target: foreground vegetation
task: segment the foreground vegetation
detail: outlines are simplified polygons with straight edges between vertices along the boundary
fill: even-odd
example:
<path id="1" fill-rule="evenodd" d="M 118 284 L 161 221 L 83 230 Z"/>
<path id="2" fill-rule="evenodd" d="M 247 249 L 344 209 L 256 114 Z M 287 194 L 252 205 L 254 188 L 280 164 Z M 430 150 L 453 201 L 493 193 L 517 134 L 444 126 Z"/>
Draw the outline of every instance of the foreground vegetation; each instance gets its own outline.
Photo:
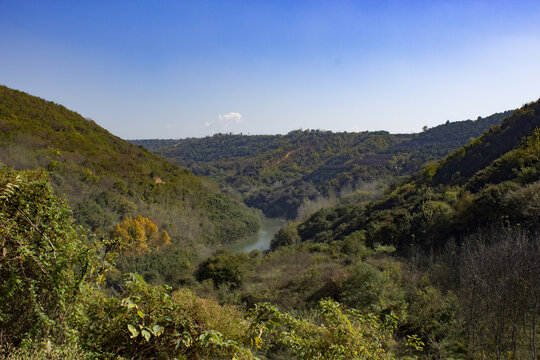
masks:
<path id="1" fill-rule="evenodd" d="M 0 219 L 2 256 L 0 260 L 0 328 L 2 356 L 9 359 L 28 358 L 128 358 L 243 359 L 259 358 L 278 359 L 389 359 L 393 356 L 400 358 L 535 358 L 540 274 L 538 270 L 539 244 L 537 236 L 509 228 L 468 236 L 460 248 L 450 245 L 438 257 L 428 258 L 421 252 L 407 259 L 393 256 L 395 249 L 389 246 L 367 246 L 364 241 L 339 240 L 323 243 L 309 241 L 280 248 L 266 257 L 257 252 L 235 255 L 223 251 L 201 264 L 197 276 L 201 282 L 193 290 L 214 300 L 207 300 L 186 289 L 173 290 L 169 287 L 149 284 L 136 274 L 127 274 L 118 290 L 106 287 L 107 272 L 113 271 L 118 249 L 125 247 L 122 239 L 103 242 L 71 222 L 67 206 L 53 194 L 44 171 L 16 171 L 4 169 L 0 173 L 1 200 Z"/>
<path id="2" fill-rule="evenodd" d="M 170 287 L 147 284 L 139 275 L 129 274 L 118 294 L 102 288 L 107 271 L 113 266 L 116 254 L 114 250 L 125 246 L 121 239 L 104 242 L 87 234 L 84 229 L 75 227 L 70 219 L 68 207 L 53 194 L 44 171 L 15 171 L 4 168 L 0 173 L 0 220 L 2 256 L 0 260 L 0 353 L 9 359 L 26 358 L 120 358 L 251 359 L 267 348 L 280 347 L 298 358 L 307 359 L 316 358 L 333 359 L 354 357 L 360 359 L 386 359 L 390 355 L 384 346 L 392 334 L 392 325 L 383 325 L 376 317 L 344 309 L 337 303 L 330 300 L 321 301 L 319 310 L 313 314 L 313 318 L 295 318 L 270 305 L 257 305 L 246 313 L 230 305 L 218 305 L 215 301 L 202 299 L 183 289 L 172 292 Z"/>

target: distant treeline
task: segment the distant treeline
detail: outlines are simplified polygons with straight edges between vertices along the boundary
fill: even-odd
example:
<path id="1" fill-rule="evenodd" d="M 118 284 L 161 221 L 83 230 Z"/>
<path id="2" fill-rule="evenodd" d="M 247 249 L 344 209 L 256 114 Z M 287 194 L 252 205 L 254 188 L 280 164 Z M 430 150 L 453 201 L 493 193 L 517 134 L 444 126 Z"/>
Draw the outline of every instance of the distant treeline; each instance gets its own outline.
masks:
<path id="1" fill-rule="evenodd" d="M 267 216 L 294 219 L 299 215 L 299 208 L 307 202 L 323 198 L 334 199 L 366 188 L 366 184 L 378 183 L 378 187 L 368 186 L 378 191 L 394 179 L 417 171 L 428 162 L 438 160 L 481 135 L 492 126 L 500 124 L 503 118 L 512 114 L 512 110 L 472 121 L 449 122 L 416 134 L 391 134 L 387 132 L 347 132 L 339 133 L 317 130 L 293 131 L 285 135 L 243 135 L 219 134 L 204 138 L 191 138 L 180 140 L 131 140 L 133 144 L 140 145 L 175 162 L 192 170 L 195 174 L 209 177 L 217 181 L 223 190 L 244 200 L 247 205 L 261 209 Z"/>

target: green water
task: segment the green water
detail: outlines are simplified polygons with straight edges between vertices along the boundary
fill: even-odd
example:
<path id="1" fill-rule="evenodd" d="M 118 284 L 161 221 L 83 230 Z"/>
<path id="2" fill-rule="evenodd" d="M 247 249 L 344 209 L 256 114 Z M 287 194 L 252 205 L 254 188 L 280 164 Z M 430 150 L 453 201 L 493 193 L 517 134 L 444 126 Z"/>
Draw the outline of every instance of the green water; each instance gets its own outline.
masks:
<path id="1" fill-rule="evenodd" d="M 241 241 L 222 247 L 234 253 L 247 252 L 254 250 L 265 250 L 269 249 L 272 238 L 277 231 L 287 223 L 284 219 L 274 218 L 265 218 L 262 220 L 261 229 L 255 234 L 251 235 Z"/>

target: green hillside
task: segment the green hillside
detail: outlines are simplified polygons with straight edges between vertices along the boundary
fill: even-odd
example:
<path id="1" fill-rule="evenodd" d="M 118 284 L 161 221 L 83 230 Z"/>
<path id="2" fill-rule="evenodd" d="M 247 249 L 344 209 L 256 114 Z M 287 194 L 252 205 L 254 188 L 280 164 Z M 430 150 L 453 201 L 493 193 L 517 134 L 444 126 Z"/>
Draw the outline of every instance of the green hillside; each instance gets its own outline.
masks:
<path id="1" fill-rule="evenodd" d="M 347 306 L 384 317 L 392 314 L 399 318 L 396 340 L 403 345 L 405 338 L 418 336 L 422 343 L 422 351 L 413 353 L 421 359 L 470 359 L 501 358 L 533 358 L 538 351 L 537 336 L 540 289 L 539 259 L 540 253 L 540 150 L 539 101 L 525 106 L 488 133 L 438 163 L 429 165 L 412 176 L 395 184 L 377 201 L 359 201 L 320 210 L 303 222 L 292 222 L 277 233 L 272 242 L 272 252 L 257 262 L 240 259 L 240 255 L 218 254 L 203 264 L 202 273 L 220 282 L 218 274 L 203 265 L 218 263 L 243 271 L 244 276 L 232 286 L 248 304 L 269 301 L 285 308 L 301 311 L 312 308 L 322 298 L 330 297 Z M 456 159 L 466 159 L 454 169 L 470 176 L 459 178 L 461 184 L 439 184 L 433 175 L 447 170 L 447 164 L 455 164 Z M 474 163 L 468 154 L 481 154 L 489 158 Z"/>
<path id="2" fill-rule="evenodd" d="M 419 170 L 425 162 L 439 160 L 457 148 L 466 144 L 512 113 L 508 111 L 484 118 L 443 124 L 418 134 L 404 135 L 394 135 L 387 132 L 336 133 L 317 130 L 294 131 L 284 135 L 259 135 L 255 136 L 218 134 L 211 137 L 179 140 L 135 140 L 131 141 L 191 169 L 196 174 L 210 177 L 219 182 L 223 189 L 231 194 L 239 194 L 249 206 L 260 208 L 267 216 L 296 218 L 306 202 L 333 199 L 358 190 L 371 192 L 371 198 L 379 188 L 393 179 Z"/>
<path id="3" fill-rule="evenodd" d="M 523 141 L 523 137 L 531 134 L 535 128 L 540 127 L 540 104 L 536 102 L 524 106 L 502 122 L 499 126 L 494 127 L 487 133 L 469 145 L 462 148 L 442 161 L 436 170 L 433 176 L 433 184 L 462 184 L 480 170 L 487 166 L 502 155 L 518 146 Z M 521 164 L 515 163 L 519 170 Z"/>
<path id="4" fill-rule="evenodd" d="M 60 105 L 0 85 L 0 163 L 18 169 L 49 168 L 51 182 L 57 193 L 66 197 L 76 221 L 95 231 L 106 233 L 116 224 L 126 218 L 141 215 L 149 218 L 162 230 L 167 231 L 176 244 L 210 244 L 230 242 L 257 230 L 259 226 L 258 216 L 244 205 L 234 201 L 215 190 L 215 185 L 197 178 L 188 170 L 172 164 L 140 147 L 135 146 L 111 134 L 92 121 Z"/>
<path id="5" fill-rule="evenodd" d="M 440 249 L 449 238 L 459 239 L 481 228 L 498 225 L 519 226 L 532 232 L 540 230 L 538 204 L 540 191 L 540 129 L 540 101 L 524 106 L 474 142 L 461 148 L 438 163 L 429 165 L 410 179 L 393 185 L 388 192 L 377 201 L 352 204 L 319 211 L 297 227 L 298 235 L 297 241 L 309 241 L 323 242 L 345 239 L 351 236 L 361 239 L 372 246 L 376 244 L 392 245 L 403 251 L 415 245 L 428 249 Z M 290 243 L 290 237 L 275 238 L 276 247 L 281 241 Z"/>

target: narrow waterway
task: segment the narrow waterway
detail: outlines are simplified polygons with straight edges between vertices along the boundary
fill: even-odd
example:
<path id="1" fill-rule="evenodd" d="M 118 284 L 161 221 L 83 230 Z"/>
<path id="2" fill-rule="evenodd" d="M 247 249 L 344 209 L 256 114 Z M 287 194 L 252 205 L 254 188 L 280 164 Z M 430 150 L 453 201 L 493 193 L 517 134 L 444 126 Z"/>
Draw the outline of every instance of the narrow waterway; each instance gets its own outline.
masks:
<path id="1" fill-rule="evenodd" d="M 234 253 L 247 252 L 254 250 L 265 250 L 269 249 L 272 238 L 277 231 L 286 224 L 286 220 L 277 218 L 265 218 L 262 220 L 261 229 L 255 234 L 251 235 L 241 241 L 222 247 Z"/>

